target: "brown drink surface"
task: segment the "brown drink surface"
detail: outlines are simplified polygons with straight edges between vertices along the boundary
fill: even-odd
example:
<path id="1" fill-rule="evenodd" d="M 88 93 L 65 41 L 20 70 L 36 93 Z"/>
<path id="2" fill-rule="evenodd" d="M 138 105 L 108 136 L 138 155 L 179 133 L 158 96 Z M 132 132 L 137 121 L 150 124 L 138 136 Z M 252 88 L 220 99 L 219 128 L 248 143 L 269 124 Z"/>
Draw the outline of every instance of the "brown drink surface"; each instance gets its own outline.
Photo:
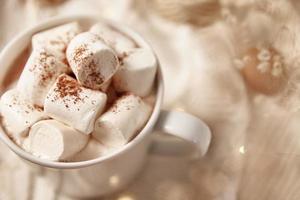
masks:
<path id="1" fill-rule="evenodd" d="M 9 69 L 2 83 L 2 87 L 4 91 L 12 84 L 18 79 L 24 67 L 31 52 L 29 47 L 27 48 L 21 52 L 21 54 L 16 57 L 14 61 L 9 68 Z"/>

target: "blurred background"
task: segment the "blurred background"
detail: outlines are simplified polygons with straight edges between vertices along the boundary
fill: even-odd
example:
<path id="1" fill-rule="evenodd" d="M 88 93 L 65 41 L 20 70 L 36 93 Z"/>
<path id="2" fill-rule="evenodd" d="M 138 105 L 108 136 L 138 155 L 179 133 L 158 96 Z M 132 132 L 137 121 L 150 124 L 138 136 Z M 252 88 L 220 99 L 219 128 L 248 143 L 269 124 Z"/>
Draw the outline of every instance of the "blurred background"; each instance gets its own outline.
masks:
<path id="1" fill-rule="evenodd" d="M 168 109 L 178 109 L 194 114 L 208 123 L 212 130 L 213 138 L 208 154 L 200 160 L 194 162 L 182 156 L 150 154 L 144 170 L 136 180 L 122 192 L 100 199 L 109 200 L 252 200 L 296 200 L 300 199 L 300 53 L 300 25 L 299 21 L 300 1 L 293 0 L 134 0 L 0 0 L 0 49 L 19 32 L 52 16 L 87 13 L 118 21 L 132 27 L 150 42 L 159 57 L 165 78 L 166 89 L 164 107 Z M 58 186 L 49 186 L 41 176 L 31 172 L 24 163 L 1 143 L 0 148 L 0 199 L 6 200 L 73 199 L 60 194 Z"/>

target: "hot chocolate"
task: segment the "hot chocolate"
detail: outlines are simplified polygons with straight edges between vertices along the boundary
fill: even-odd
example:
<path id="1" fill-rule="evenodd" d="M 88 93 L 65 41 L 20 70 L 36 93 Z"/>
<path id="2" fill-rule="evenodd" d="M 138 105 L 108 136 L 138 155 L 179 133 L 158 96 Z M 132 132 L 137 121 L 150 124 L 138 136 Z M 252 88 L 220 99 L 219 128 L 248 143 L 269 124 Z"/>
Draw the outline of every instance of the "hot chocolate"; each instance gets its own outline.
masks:
<path id="1" fill-rule="evenodd" d="M 157 62 L 156 58 L 151 50 L 139 47 L 134 40 L 103 23 L 99 23 L 92 26 L 87 31 L 76 21 L 34 34 L 32 38 L 32 50 L 26 59 L 26 63 L 15 88 L 7 91 L 2 95 L 0 102 L 2 125 L 12 140 L 26 151 L 41 158 L 56 161 L 79 161 L 93 159 L 111 152 L 115 149 L 121 147 L 132 140 L 144 126 L 151 115 L 153 104 L 146 100 L 153 94 Z"/>

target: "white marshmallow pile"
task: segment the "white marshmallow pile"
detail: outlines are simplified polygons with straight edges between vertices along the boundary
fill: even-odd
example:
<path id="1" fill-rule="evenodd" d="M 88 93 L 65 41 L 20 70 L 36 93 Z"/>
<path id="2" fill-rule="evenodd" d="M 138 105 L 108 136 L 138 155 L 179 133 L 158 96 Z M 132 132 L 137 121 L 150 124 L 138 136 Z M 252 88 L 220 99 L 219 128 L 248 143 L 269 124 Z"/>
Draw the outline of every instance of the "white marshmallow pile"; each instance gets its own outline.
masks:
<path id="1" fill-rule="evenodd" d="M 32 38 L 32 51 L 25 65 L 16 87 L 4 93 L 0 100 L 1 124 L 10 138 L 26 151 L 40 158 L 55 161 L 76 162 L 93 159 L 108 154 L 131 141 L 143 129 L 151 114 L 154 101 L 150 102 L 146 99 L 153 98 L 154 83 L 157 67 L 157 59 L 151 50 L 139 47 L 133 39 L 105 24 L 99 23 L 91 27 L 86 33 L 76 21 L 34 34 Z"/>

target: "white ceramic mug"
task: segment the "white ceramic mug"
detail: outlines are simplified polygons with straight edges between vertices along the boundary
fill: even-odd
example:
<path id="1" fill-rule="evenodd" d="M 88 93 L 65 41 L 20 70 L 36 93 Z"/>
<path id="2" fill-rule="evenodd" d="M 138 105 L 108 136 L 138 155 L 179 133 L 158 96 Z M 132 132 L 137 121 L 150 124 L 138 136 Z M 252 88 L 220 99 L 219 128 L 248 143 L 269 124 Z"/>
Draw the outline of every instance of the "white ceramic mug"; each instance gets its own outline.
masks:
<path id="1" fill-rule="evenodd" d="M 22 158 L 29 163 L 32 168 L 42 168 L 46 179 L 59 181 L 60 191 L 65 194 L 78 197 L 93 197 L 108 194 L 116 191 L 122 188 L 129 183 L 142 168 L 152 142 L 153 131 L 158 130 L 179 137 L 192 143 L 196 146 L 199 153 L 202 157 L 206 153 L 210 143 L 211 138 L 211 134 L 208 126 L 199 119 L 189 114 L 173 111 L 162 111 L 161 107 L 163 100 L 163 92 L 164 88 L 161 70 L 159 65 L 156 80 L 156 98 L 154 110 L 147 124 L 135 138 L 121 148 L 110 154 L 91 160 L 79 162 L 56 162 L 40 159 L 28 153 L 14 143 L 9 138 L 0 126 L 0 138 L 9 148 Z M 73 21 L 77 21 L 81 24 L 87 27 L 101 20 L 94 16 L 71 16 L 63 17 L 53 18 L 26 30 L 21 33 L 5 46 L 0 55 L 0 83 L 1 85 L 12 63 L 22 51 L 30 45 L 32 35 L 37 32 L 66 23 Z M 141 47 L 152 49 L 141 36 L 124 25 L 113 22 L 105 21 L 118 30 L 133 38 Z M 168 145 L 163 148 L 173 148 Z"/>

